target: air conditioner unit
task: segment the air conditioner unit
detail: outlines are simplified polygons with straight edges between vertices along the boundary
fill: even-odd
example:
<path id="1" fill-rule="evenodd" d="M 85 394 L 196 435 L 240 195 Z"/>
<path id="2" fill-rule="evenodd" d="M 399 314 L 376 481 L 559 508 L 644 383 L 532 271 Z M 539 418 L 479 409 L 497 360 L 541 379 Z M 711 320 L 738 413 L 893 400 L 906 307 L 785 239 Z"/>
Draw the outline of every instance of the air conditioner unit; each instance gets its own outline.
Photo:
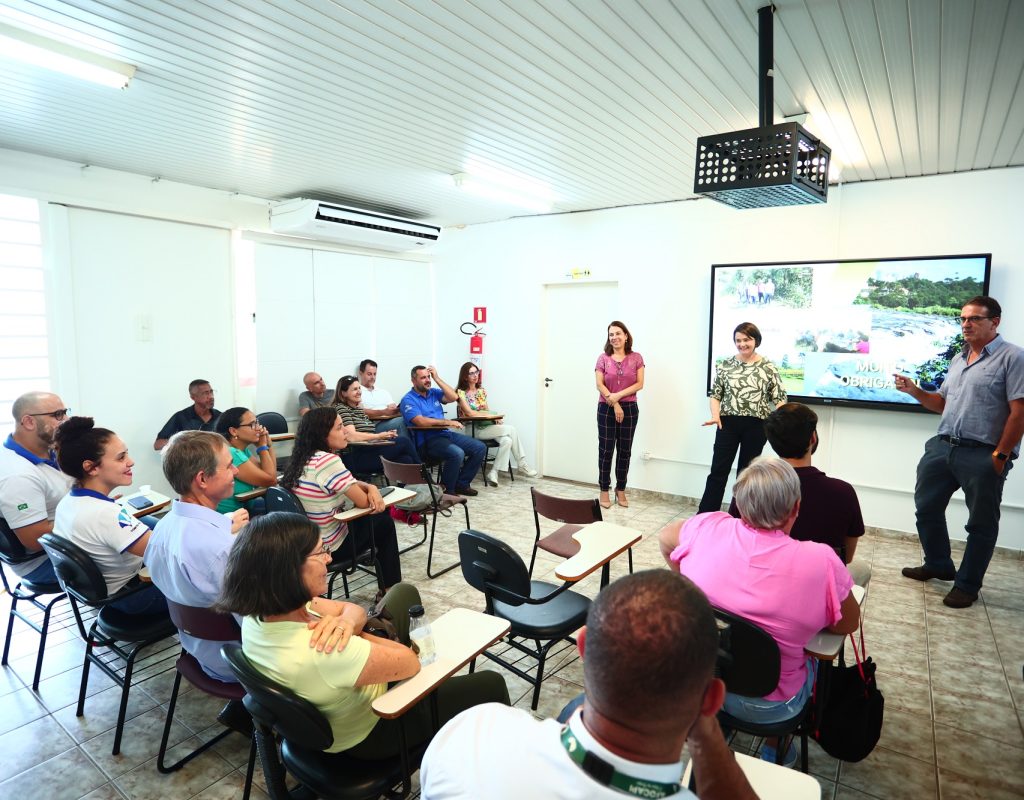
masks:
<path id="1" fill-rule="evenodd" d="M 295 198 L 274 204 L 271 208 L 270 226 L 273 232 L 347 244 L 372 249 L 396 252 L 406 252 L 426 247 L 439 240 L 440 227 L 416 221 L 312 199 Z"/>

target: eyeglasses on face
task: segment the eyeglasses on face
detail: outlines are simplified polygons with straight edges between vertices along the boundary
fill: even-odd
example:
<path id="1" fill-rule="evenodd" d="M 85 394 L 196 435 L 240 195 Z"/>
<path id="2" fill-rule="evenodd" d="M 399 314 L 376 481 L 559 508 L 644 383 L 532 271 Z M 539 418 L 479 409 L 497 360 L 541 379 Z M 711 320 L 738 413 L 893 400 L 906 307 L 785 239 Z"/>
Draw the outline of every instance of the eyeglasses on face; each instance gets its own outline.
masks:
<path id="1" fill-rule="evenodd" d="M 983 320 L 990 319 L 992 317 L 984 316 L 972 315 L 974 316 L 960 317 L 958 318 L 961 325 L 968 323 L 976 324 Z"/>
<path id="2" fill-rule="evenodd" d="M 29 413 L 28 416 L 38 417 L 43 416 L 52 417 L 57 421 L 61 421 L 65 419 L 69 412 L 69 408 L 65 408 L 50 412 Z"/>
<path id="3" fill-rule="evenodd" d="M 260 426 L 259 420 L 254 420 L 248 423 L 243 423 L 238 427 L 248 427 L 254 430 Z"/>
<path id="4" fill-rule="evenodd" d="M 316 558 L 324 556 L 330 556 L 331 552 L 325 543 L 321 543 L 320 548 L 313 553 L 306 557 L 309 558 Z"/>
<path id="5" fill-rule="evenodd" d="M 467 375 L 474 376 L 472 375 L 477 375 L 479 374 L 479 370 L 475 369 L 470 369 L 472 370 L 467 371 Z"/>

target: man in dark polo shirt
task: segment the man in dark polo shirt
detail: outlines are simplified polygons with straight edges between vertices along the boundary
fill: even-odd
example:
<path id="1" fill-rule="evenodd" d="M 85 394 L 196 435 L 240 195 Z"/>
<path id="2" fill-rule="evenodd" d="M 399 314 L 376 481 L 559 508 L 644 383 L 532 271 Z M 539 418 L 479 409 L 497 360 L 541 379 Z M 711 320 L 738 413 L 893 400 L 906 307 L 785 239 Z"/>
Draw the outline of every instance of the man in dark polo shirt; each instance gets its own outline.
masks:
<path id="1" fill-rule="evenodd" d="M 195 430 L 214 431 L 217 420 L 221 412 L 214 408 L 214 390 L 206 379 L 195 379 L 189 385 L 189 395 L 194 404 L 175 413 L 161 429 L 154 443 L 154 450 L 160 451 L 175 433 L 187 430 Z"/>
<path id="2" fill-rule="evenodd" d="M 843 558 L 855 582 L 863 587 L 870 578 L 871 566 L 863 561 L 853 561 L 858 542 L 865 530 L 858 498 L 853 487 L 845 481 L 828 476 L 812 465 L 812 457 L 818 446 L 819 440 L 816 430 L 817 416 L 810 408 L 800 403 L 790 402 L 779 407 L 766 418 L 765 425 L 768 440 L 777 455 L 794 467 L 801 483 L 801 497 L 799 514 L 790 534 L 793 539 L 828 544 Z M 734 500 L 729 512 L 734 516 L 739 516 Z"/>

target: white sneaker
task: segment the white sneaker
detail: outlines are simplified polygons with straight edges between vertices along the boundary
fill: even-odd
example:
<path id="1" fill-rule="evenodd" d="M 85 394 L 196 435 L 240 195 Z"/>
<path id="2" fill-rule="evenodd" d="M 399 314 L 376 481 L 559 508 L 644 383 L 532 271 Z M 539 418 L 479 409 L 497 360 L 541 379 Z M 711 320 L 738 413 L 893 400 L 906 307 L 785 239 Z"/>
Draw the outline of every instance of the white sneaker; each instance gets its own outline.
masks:
<path id="1" fill-rule="evenodd" d="M 496 469 L 493 469 L 486 473 L 485 478 L 485 482 L 494 486 L 498 486 L 498 473 Z"/>
<path id="2" fill-rule="evenodd" d="M 534 469 L 530 468 L 526 462 L 519 462 L 517 470 L 520 474 L 526 477 L 533 478 L 538 476 L 538 472 Z"/>

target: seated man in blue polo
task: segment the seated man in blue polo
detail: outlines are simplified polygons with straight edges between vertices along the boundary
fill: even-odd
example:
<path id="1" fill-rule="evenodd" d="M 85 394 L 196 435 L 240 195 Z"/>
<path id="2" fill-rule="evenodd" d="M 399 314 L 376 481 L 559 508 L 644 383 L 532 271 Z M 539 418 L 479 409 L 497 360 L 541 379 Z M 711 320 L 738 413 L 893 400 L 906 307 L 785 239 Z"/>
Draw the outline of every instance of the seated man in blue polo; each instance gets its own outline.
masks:
<path id="1" fill-rule="evenodd" d="M 8 548 L 23 557 L 9 567 L 17 576 L 34 583 L 57 582 L 52 564 L 38 542 L 42 535 L 51 532 L 58 502 L 70 491 L 73 480 L 59 469 L 53 449 L 54 431 L 67 416 L 68 410 L 59 396 L 48 392 L 29 392 L 18 397 L 11 406 L 16 428 L 0 446 L 0 517 L 9 530 L 0 531 L 7 539 Z"/>
<path id="2" fill-rule="evenodd" d="M 458 432 L 464 428 L 457 420 L 445 419 L 442 404 L 456 402 L 457 393 L 440 378 L 433 366 L 416 365 L 411 371 L 412 389 L 403 396 L 400 405 L 403 417 L 412 435 L 422 458 L 442 462 L 441 480 L 446 493 L 470 496 L 476 496 L 478 492 L 470 487 L 470 482 L 479 470 L 486 453 L 486 447 L 483 442 Z M 433 430 L 413 430 L 414 427 L 437 429 Z M 432 388 L 432 377 L 440 388 Z"/>

